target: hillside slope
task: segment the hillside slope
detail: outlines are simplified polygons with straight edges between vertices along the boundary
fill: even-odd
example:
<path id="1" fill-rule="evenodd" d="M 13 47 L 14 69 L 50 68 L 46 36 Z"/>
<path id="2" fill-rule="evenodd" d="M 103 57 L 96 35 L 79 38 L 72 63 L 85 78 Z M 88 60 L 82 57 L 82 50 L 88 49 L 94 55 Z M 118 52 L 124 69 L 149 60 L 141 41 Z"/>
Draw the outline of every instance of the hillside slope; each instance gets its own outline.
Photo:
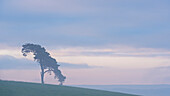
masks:
<path id="1" fill-rule="evenodd" d="M 51 85 L 46 84 L 44 85 L 36 83 L 17 82 L 13 81 L 0 81 L 0 96 L 136 96 L 138 95 L 133 95 L 120 93 L 114 92 L 105 91 L 89 89 L 74 87 L 65 86 Z"/>
<path id="2" fill-rule="evenodd" d="M 170 85 L 166 84 L 162 84 L 160 85 L 75 85 L 74 87 L 88 88 L 93 89 L 102 90 L 118 92 L 132 94 L 139 94 L 143 96 L 170 96 Z"/>

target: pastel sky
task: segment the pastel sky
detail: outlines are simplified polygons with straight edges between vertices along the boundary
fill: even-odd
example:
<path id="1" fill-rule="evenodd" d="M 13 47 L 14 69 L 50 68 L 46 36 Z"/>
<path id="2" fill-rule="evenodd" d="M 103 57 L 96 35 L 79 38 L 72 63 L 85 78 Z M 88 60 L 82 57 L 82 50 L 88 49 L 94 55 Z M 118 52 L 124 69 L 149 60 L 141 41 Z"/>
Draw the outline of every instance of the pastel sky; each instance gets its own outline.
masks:
<path id="1" fill-rule="evenodd" d="M 73 85 L 87 84 L 94 85 L 127 84 L 170 84 L 170 43 L 169 45 L 170 37 L 170 0 L 0 0 L 0 75 L 0 79 L 7 80 L 11 80 L 35 82 L 40 82 L 40 71 L 38 63 L 33 61 L 32 54 L 27 57 L 23 57 L 21 52 L 22 44 L 29 43 L 39 44 L 46 48 L 49 53 L 58 61 L 61 66 L 60 68 L 67 78 L 65 82 L 66 85 L 75 84 Z M 45 83 L 56 84 L 58 81 L 52 78 L 54 77 L 46 74 Z"/>

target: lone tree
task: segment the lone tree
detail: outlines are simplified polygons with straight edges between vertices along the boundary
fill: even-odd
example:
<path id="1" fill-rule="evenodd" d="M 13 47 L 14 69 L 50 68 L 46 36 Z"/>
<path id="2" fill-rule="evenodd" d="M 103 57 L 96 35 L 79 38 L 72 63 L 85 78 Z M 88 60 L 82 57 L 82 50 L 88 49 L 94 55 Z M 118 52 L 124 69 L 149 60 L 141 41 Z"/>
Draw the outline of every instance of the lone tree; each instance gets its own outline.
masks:
<path id="1" fill-rule="evenodd" d="M 60 83 L 61 86 L 66 78 L 67 77 L 63 76 L 61 72 L 58 68 L 60 65 L 58 65 L 56 60 L 50 56 L 50 55 L 48 52 L 47 53 L 45 48 L 40 46 L 41 45 L 33 44 L 29 44 L 30 43 L 21 46 L 23 47 L 22 50 L 23 56 L 27 56 L 27 53 L 33 53 L 34 57 L 34 60 L 38 62 L 40 64 L 41 70 L 41 83 L 44 84 L 44 75 L 46 72 L 50 73 L 50 76 L 52 71 L 55 75 L 54 77 L 55 79 L 58 78 L 58 80 Z"/>

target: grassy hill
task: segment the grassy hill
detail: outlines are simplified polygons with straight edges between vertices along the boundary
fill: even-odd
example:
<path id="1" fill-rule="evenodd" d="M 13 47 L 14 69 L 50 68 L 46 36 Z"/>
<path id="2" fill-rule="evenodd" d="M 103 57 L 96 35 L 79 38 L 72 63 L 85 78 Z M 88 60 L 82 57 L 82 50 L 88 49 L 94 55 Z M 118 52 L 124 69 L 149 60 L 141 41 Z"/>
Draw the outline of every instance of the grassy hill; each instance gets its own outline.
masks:
<path id="1" fill-rule="evenodd" d="M 44 85 L 36 83 L 17 82 L 13 81 L 4 81 L 0 80 L 0 96 L 136 96 L 138 95 L 122 94 L 124 93 L 113 92 L 97 90 L 82 88 L 66 86 L 52 85 L 46 84 Z"/>

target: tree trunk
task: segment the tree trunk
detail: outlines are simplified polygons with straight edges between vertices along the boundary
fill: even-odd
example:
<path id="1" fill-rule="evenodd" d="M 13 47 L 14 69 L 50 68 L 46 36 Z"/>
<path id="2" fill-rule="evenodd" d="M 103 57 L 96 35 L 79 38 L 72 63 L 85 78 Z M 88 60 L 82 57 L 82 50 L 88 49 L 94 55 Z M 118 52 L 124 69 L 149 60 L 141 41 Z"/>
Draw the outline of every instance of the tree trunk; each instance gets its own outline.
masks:
<path id="1" fill-rule="evenodd" d="M 40 63 L 41 69 L 41 83 L 44 84 L 44 69 L 42 65 Z"/>
<path id="2" fill-rule="evenodd" d="M 63 85 L 62 81 L 61 83 L 60 81 L 59 85 Z"/>

